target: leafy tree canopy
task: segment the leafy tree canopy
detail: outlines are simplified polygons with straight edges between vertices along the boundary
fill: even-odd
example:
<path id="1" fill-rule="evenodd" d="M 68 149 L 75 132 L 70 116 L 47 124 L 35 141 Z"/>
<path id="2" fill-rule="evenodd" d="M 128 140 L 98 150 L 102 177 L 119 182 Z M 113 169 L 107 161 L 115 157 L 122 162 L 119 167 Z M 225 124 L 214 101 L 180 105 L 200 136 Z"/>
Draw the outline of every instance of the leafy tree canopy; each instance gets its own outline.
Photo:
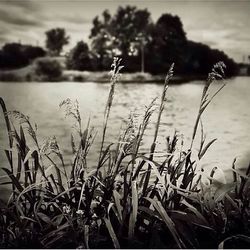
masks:
<path id="1" fill-rule="evenodd" d="M 91 53 L 90 53 L 88 45 L 84 42 L 83 41 L 79 41 L 76 45 L 70 52 L 67 56 L 66 64 L 69 69 L 80 70 L 92 70 L 93 68 L 92 69 Z"/>
<path id="2" fill-rule="evenodd" d="M 99 57 L 100 63 L 100 68 L 103 68 L 103 61 L 107 58 L 111 58 L 115 55 L 119 55 L 126 61 L 130 54 L 130 52 L 139 48 L 135 45 L 138 44 L 142 38 L 145 40 L 149 39 L 148 32 L 152 24 L 150 14 L 147 9 L 139 10 L 133 6 L 128 6 L 124 7 L 119 7 L 116 12 L 112 17 L 107 10 L 104 11 L 101 18 L 97 17 L 94 18 L 90 36 L 91 42 L 91 46 L 94 53 Z"/>
<path id="3" fill-rule="evenodd" d="M 58 56 L 59 56 L 63 48 L 63 46 L 68 44 L 69 42 L 69 36 L 66 35 L 66 33 L 65 29 L 61 28 L 56 28 L 46 31 L 46 46 L 51 55 Z"/>

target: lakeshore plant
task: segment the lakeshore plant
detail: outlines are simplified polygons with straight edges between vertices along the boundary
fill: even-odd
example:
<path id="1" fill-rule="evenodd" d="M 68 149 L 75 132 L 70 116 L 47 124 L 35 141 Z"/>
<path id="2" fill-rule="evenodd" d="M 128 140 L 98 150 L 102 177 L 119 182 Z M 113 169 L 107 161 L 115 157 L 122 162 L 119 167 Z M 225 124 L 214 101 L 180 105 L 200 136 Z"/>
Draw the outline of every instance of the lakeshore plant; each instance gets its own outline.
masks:
<path id="1" fill-rule="evenodd" d="M 184 144 L 176 132 L 173 136 L 166 136 L 167 147 L 164 152 L 164 159 L 157 161 L 157 141 L 160 132 L 161 118 L 167 102 L 167 92 L 174 70 L 174 64 L 170 66 L 163 86 L 159 105 L 156 105 L 157 97 L 149 102 L 138 124 L 134 115 L 130 116 L 126 126 L 115 143 L 107 144 L 106 135 L 116 87 L 122 68 L 121 59 L 115 58 L 112 65 L 110 90 L 104 113 L 102 135 L 99 152 L 95 152 L 97 162 L 93 167 L 88 162 L 88 156 L 97 133 L 90 125 L 90 119 L 84 129 L 78 103 L 66 98 L 59 106 L 65 109 L 65 115 L 74 118 L 77 136 L 69 135 L 72 147 L 72 166 L 66 166 L 63 154 L 55 136 L 51 136 L 41 145 L 37 138 L 37 125 L 33 126 L 29 117 L 18 111 L 8 111 L 2 98 L 0 98 L 0 103 L 4 116 L 9 146 L 4 150 L 9 166 L 0 166 L 6 175 L 0 177 L 0 187 L 5 185 L 9 187 L 10 193 L 8 199 L 0 202 L 0 248 L 219 248 L 242 248 L 250 245 L 250 209 L 249 182 L 250 165 L 245 173 L 236 169 L 235 164 L 232 165 L 233 181 L 229 183 L 221 183 L 213 177 L 218 168 L 214 167 L 210 174 L 206 174 L 202 169 L 198 169 L 199 162 L 216 139 L 206 142 L 201 120 L 204 112 L 213 99 L 226 84 L 220 83 L 217 91 L 213 94 L 209 94 L 210 87 L 217 80 L 223 81 L 225 65 L 221 62 L 215 64 L 205 83 L 197 116 L 194 126 L 190 147 L 186 150 L 178 147 L 178 143 Z M 140 149 L 147 128 L 155 111 L 157 118 L 153 138 L 148 152 Z M 201 140 L 197 157 L 193 145 L 200 124 Z M 29 144 L 30 139 L 34 142 L 32 148 Z M 18 128 L 13 120 L 19 120 Z M 210 180 L 208 185 L 204 180 Z"/>

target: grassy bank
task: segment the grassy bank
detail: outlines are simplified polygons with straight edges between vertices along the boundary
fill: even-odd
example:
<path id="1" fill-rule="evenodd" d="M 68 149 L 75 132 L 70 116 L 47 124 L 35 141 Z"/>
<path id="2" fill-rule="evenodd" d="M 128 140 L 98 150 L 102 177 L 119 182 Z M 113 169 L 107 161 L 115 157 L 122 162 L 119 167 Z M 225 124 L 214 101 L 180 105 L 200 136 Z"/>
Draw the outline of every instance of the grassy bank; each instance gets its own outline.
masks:
<path id="1" fill-rule="evenodd" d="M 115 59 L 112 67 L 110 88 L 103 118 L 102 140 L 100 144 L 100 149 L 96 154 L 96 164 L 90 166 L 87 158 L 97 131 L 90 126 L 91 120 L 83 129 L 78 103 L 68 99 L 63 101 L 59 106 L 65 110 L 66 116 L 74 119 L 77 136 L 70 135 L 72 148 L 72 163 L 68 172 L 65 167 L 64 158 L 55 137 L 50 137 L 42 145 L 36 138 L 36 127 L 31 124 L 28 117 L 17 111 L 7 111 L 4 101 L 0 99 L 10 143 L 5 151 L 10 167 L 2 167 L 8 179 L 3 185 L 11 185 L 11 194 L 7 202 L 1 202 L 0 227 L 0 246 L 4 248 L 219 248 L 241 248 L 250 246 L 250 213 L 249 182 L 250 166 L 244 174 L 231 165 L 234 176 L 233 182 L 225 184 L 213 178 L 217 170 L 216 165 L 210 174 L 206 174 L 203 168 L 199 168 L 199 162 L 210 148 L 215 140 L 206 141 L 201 120 L 206 108 L 225 85 L 221 85 L 215 93 L 210 93 L 210 86 L 217 80 L 223 79 L 224 71 L 224 63 L 219 63 L 214 66 L 205 83 L 191 138 L 190 148 L 184 150 L 182 139 L 176 134 L 166 137 L 166 149 L 159 162 L 157 147 L 157 139 L 160 132 L 161 119 L 166 103 L 168 87 L 173 77 L 173 64 L 165 78 L 161 95 L 147 104 L 142 118 L 131 116 L 127 121 L 127 126 L 114 144 L 106 145 L 106 135 L 116 87 L 122 68 L 120 59 Z M 157 119 L 150 149 L 146 152 L 141 152 L 140 147 L 153 112 L 157 112 Z M 193 143 L 197 138 L 197 133 L 201 133 L 200 149 L 193 148 Z M 31 138 L 35 146 L 31 147 L 28 142 Z M 14 120 L 19 121 L 20 127 L 15 126 Z"/>
<path id="2" fill-rule="evenodd" d="M 59 78 L 50 80 L 48 81 L 59 82 L 65 81 L 72 82 L 90 82 L 105 83 L 109 83 L 110 79 L 110 73 L 105 71 L 103 72 L 77 71 L 73 70 L 63 70 L 62 74 Z M 48 80 L 41 79 L 34 73 L 34 69 L 31 65 L 27 67 L 22 69 L 17 70 L 5 71 L 0 72 L 0 81 L 9 82 L 47 82 Z M 124 83 L 164 83 L 165 75 L 154 75 L 147 73 L 136 72 L 134 73 L 124 73 L 121 82 Z M 172 84 L 175 84 L 187 82 L 195 80 L 200 80 L 204 79 L 204 76 L 177 76 L 172 78 Z"/>
<path id="3" fill-rule="evenodd" d="M 0 70 L 0 81 L 9 82 L 32 82 L 55 81 L 62 81 L 63 79 L 63 71 L 65 67 L 65 59 L 62 57 L 42 57 L 34 60 L 32 63 L 25 67 L 19 69 L 5 70 Z"/>

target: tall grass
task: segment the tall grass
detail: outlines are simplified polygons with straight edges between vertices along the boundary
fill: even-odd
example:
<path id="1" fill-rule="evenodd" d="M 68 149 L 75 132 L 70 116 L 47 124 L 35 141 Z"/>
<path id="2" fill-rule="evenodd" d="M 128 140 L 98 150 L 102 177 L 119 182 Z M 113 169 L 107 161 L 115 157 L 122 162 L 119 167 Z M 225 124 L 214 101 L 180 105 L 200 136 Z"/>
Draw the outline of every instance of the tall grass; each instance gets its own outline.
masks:
<path id="1" fill-rule="evenodd" d="M 206 81 L 194 126 L 190 148 L 178 150 L 177 145 L 179 138 L 177 134 L 167 137 L 167 147 L 164 160 L 158 163 L 154 157 L 157 153 L 156 144 L 161 124 L 161 116 L 166 104 L 168 84 L 173 75 L 174 65 L 170 67 L 163 88 L 159 106 L 156 105 L 156 99 L 152 100 L 147 107 L 139 125 L 135 125 L 135 117 L 131 114 L 126 127 L 119 137 L 116 144 L 106 144 L 106 135 L 116 84 L 122 68 L 120 59 L 116 58 L 112 66 L 110 91 L 104 113 L 102 139 L 97 157 L 96 168 L 89 166 L 87 157 L 97 133 L 90 126 L 90 120 L 83 129 L 78 103 L 68 99 L 63 101 L 59 106 L 65 109 L 65 114 L 74 118 L 79 137 L 70 136 L 73 160 L 68 174 L 62 153 L 55 137 L 49 137 L 45 143 L 40 144 L 36 136 L 36 128 L 31 123 L 28 117 L 17 111 L 8 112 L 2 99 L 0 99 L 9 139 L 9 147 L 5 151 L 10 167 L 2 167 L 10 181 L 0 183 L 1 186 L 11 184 L 9 200 L 1 203 L 0 226 L 0 247 L 11 248 L 158 248 L 207 248 L 249 246 L 249 210 L 249 180 L 250 166 L 245 174 L 237 170 L 233 164 L 232 169 L 234 176 L 233 182 L 224 184 L 213 178 L 216 168 L 207 176 L 202 170 L 197 169 L 198 163 L 215 140 L 206 143 L 201 118 L 205 110 L 224 85 L 213 94 L 209 94 L 210 86 L 218 79 L 223 79 L 225 64 L 219 63 L 214 66 Z M 154 112 L 158 112 L 152 144 L 148 152 L 141 152 L 140 147 L 146 130 Z M 197 160 L 193 160 L 194 156 L 193 144 L 200 124 L 201 130 L 201 140 Z M 27 137 L 33 140 L 35 147 L 29 147 Z M 20 127 L 16 128 L 13 119 L 18 119 Z M 211 182 L 208 186 L 203 182 L 204 177 Z"/>

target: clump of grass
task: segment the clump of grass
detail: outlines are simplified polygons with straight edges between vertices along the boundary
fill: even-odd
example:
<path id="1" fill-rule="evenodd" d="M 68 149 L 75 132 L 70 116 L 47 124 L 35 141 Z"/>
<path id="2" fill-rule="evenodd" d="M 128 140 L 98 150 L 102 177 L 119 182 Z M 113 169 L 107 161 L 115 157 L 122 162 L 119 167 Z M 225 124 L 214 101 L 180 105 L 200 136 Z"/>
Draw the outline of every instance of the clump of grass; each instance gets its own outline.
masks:
<path id="1" fill-rule="evenodd" d="M 198 174 L 196 161 L 192 159 L 193 145 L 200 122 L 202 136 L 197 160 L 202 158 L 214 141 L 206 143 L 201 120 L 201 116 L 214 97 L 218 94 L 222 87 L 209 97 L 209 89 L 214 80 L 223 78 L 224 63 L 216 63 L 205 84 L 200 105 L 194 127 L 191 144 L 188 150 L 177 150 L 177 143 L 180 139 L 176 133 L 171 137 L 167 137 L 167 147 L 164 158 L 160 163 L 156 161 L 157 150 L 156 146 L 162 114 L 166 103 L 168 84 L 173 75 L 174 65 L 170 67 L 163 88 L 159 106 L 156 106 L 156 98 L 150 102 L 138 124 L 136 116 L 131 114 L 126 127 L 119 137 L 117 143 L 106 145 L 106 134 L 116 86 L 122 67 L 121 60 L 116 58 L 112 65 L 110 90 L 104 112 L 102 138 L 95 168 L 89 166 L 87 157 L 96 134 L 89 121 L 83 129 L 78 103 L 67 99 L 60 104 L 67 116 L 73 117 L 78 137 L 71 135 L 72 155 L 73 159 L 70 168 L 70 175 L 66 170 L 63 155 L 55 137 L 50 137 L 40 146 L 36 136 L 36 129 L 32 125 L 28 117 L 17 111 L 8 112 L 1 97 L 0 102 L 4 115 L 9 141 L 9 149 L 5 151 L 10 168 L 2 168 L 9 178 L 9 182 L 0 185 L 12 184 L 10 199 L 1 205 L 0 224 L 0 246 L 7 248 L 153 248 L 206 248 L 229 247 L 233 239 L 237 240 L 245 246 L 249 246 L 249 182 L 250 166 L 245 175 L 232 167 L 234 174 L 234 182 L 227 184 L 220 183 L 213 178 L 215 168 L 207 179 L 211 181 L 208 188 L 202 181 L 203 173 Z M 140 151 L 141 144 L 152 114 L 158 112 L 155 130 L 151 147 L 147 153 Z M 36 147 L 30 148 L 27 141 L 28 134 L 33 140 Z M 19 132 L 12 121 L 15 117 L 20 123 Z M 18 154 L 14 155 L 14 145 Z"/>

